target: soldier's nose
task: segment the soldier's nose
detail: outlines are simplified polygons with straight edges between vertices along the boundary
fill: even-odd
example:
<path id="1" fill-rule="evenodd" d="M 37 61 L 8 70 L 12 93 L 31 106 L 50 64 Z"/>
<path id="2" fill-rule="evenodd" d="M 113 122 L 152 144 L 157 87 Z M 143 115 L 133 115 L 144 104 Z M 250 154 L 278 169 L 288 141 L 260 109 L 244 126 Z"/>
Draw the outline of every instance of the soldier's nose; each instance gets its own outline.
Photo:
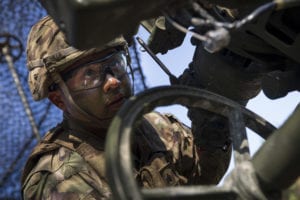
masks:
<path id="1" fill-rule="evenodd" d="M 112 89 L 118 88 L 119 87 L 121 83 L 120 80 L 119 80 L 115 77 L 110 74 L 107 74 L 106 77 L 105 83 L 103 87 L 103 89 L 105 93 L 111 90 Z"/>

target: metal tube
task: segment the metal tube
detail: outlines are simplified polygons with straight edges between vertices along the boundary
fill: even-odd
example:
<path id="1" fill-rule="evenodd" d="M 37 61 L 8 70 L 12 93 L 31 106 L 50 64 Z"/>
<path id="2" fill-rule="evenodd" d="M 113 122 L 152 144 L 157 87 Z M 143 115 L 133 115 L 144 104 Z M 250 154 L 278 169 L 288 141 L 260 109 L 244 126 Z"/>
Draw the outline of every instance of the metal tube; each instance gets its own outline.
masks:
<path id="1" fill-rule="evenodd" d="M 26 113 L 29 119 L 30 124 L 32 128 L 33 133 L 38 141 L 40 141 L 40 136 L 39 131 L 36 124 L 30 107 L 24 92 L 19 78 L 14 66 L 12 57 L 11 56 L 9 53 L 9 48 L 7 45 L 2 48 L 2 52 L 5 56 L 6 61 L 8 65 L 10 72 L 11 72 L 15 83 L 22 102 L 24 106 L 25 110 Z"/>
<path id="2" fill-rule="evenodd" d="M 279 190 L 284 189 L 288 187 L 299 177 L 300 173 L 300 108 L 300 103 L 295 111 L 288 119 L 281 128 L 274 132 L 272 136 L 271 136 L 254 156 L 252 161 L 259 180 L 262 188 L 266 191 Z"/>
<path id="3" fill-rule="evenodd" d="M 151 50 L 140 37 L 138 37 L 136 38 L 139 43 L 147 52 L 161 68 L 169 77 L 171 83 L 176 84 L 174 83 L 178 83 L 178 80 L 176 76 L 172 74 L 169 70 L 164 64 Z"/>

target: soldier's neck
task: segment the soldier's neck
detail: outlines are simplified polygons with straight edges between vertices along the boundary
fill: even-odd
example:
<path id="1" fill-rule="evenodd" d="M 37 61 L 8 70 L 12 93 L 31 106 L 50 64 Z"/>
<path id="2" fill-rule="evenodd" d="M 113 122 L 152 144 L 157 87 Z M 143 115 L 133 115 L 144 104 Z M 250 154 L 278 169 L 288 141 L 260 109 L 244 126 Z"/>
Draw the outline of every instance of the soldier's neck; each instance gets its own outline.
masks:
<path id="1" fill-rule="evenodd" d="M 105 129 L 101 127 L 97 126 L 97 124 L 90 122 L 79 120 L 74 118 L 66 113 L 64 113 L 64 122 L 67 123 L 68 128 L 72 131 L 78 132 L 86 134 L 91 134 L 99 138 L 100 139 L 104 139 L 106 138 L 107 130 L 109 129 Z"/>

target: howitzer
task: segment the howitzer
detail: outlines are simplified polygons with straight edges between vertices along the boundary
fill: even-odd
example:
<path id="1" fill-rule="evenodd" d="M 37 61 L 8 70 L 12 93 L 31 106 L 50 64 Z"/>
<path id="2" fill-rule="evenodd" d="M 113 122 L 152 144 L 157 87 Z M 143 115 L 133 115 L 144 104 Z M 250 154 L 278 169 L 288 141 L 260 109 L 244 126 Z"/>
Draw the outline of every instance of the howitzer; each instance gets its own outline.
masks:
<path id="1" fill-rule="evenodd" d="M 188 87 L 178 86 L 167 86 L 150 89 L 131 99 L 122 107 L 120 111 L 114 119 L 110 127 L 106 145 L 107 167 L 107 172 L 115 199 L 168 199 L 172 198 L 183 199 L 267 199 L 267 196 L 286 188 L 298 178 L 300 167 L 300 147 L 297 145 L 300 140 L 299 130 L 300 126 L 298 122 L 300 115 L 300 107 L 298 106 L 295 112 L 288 120 L 285 125 L 272 134 L 275 129 L 272 125 L 259 116 L 244 108 L 238 104 L 224 97 L 206 91 Z M 130 144 L 134 125 L 136 121 L 142 114 L 152 110 L 155 106 L 167 106 L 165 105 L 178 104 L 190 107 L 195 107 L 207 110 L 228 117 L 232 136 L 236 167 L 226 180 L 223 187 L 207 186 L 162 188 L 140 191 L 133 178 Z M 249 159 L 249 150 L 245 144 L 247 140 L 245 127 L 250 128 L 262 137 L 268 140 L 250 162 Z M 276 148 L 280 146 L 285 149 Z"/>
<path id="2" fill-rule="evenodd" d="M 192 1 L 169 0 L 157 1 L 114 0 L 108 1 L 92 0 L 82 1 L 68 0 L 64 1 L 54 0 L 40 0 L 64 32 L 72 45 L 81 49 L 99 46 L 120 34 L 131 40 L 140 23 L 151 33 L 148 43 L 149 48 L 155 53 L 166 53 L 170 50 L 181 45 L 186 33 L 192 33 L 192 44 L 196 46 L 193 60 L 188 69 L 195 78 L 193 86 L 217 93 L 244 105 L 262 89 L 268 97 L 273 99 L 285 96 L 290 91 L 300 90 L 300 59 L 299 53 L 300 47 L 300 23 L 297 17 L 300 9 L 300 0 L 273 1 L 257 0 L 249 2 L 243 1 L 196 0 Z M 268 139 L 266 145 L 253 159 L 252 164 L 258 184 L 264 191 L 282 189 L 291 183 L 299 174 L 299 149 L 288 148 L 287 157 L 282 156 L 279 166 L 265 174 L 267 164 L 261 159 L 265 157 L 269 158 L 270 150 L 283 134 L 275 134 L 274 139 Z M 290 132 L 289 139 L 281 141 L 294 142 L 299 142 L 294 129 L 288 130 L 290 126 L 299 128 L 296 124 L 288 122 L 279 132 Z M 228 117 L 236 117 L 237 122 L 242 123 L 240 112 L 232 112 L 237 114 Z M 284 170 L 289 170 L 290 174 L 286 180 L 282 175 Z M 121 167 L 112 168 L 112 174 L 122 171 Z M 283 185 L 279 187 L 274 186 L 276 180 L 282 180 Z M 220 194 L 229 190 L 219 191 L 206 189 L 212 193 Z M 235 191 L 231 191 L 232 196 L 237 198 Z M 164 193 L 157 192 L 157 198 Z M 243 109 L 235 104 L 234 108 Z M 293 169 L 291 162 L 296 162 Z M 129 174 L 119 176 L 126 178 Z M 299 117 L 298 113 L 292 121 Z M 140 197 L 140 193 L 136 192 L 137 197 Z M 175 193 L 181 189 L 176 189 Z M 192 197 L 196 193 L 192 192 Z"/>
<path id="3" fill-rule="evenodd" d="M 96 0 L 77 1 L 73 0 L 60 1 L 56 0 L 39 0 L 65 33 L 70 43 L 79 49 L 100 46 L 122 33 L 130 41 L 141 23 L 151 34 L 148 44 L 154 53 L 165 53 L 170 49 L 180 46 L 187 32 L 192 32 L 193 38 L 192 43 L 197 46 L 191 68 L 199 82 L 198 87 L 204 88 L 238 101 L 243 101 L 253 97 L 262 89 L 269 98 L 273 99 L 285 96 L 288 92 L 300 90 L 299 69 L 300 58 L 298 53 L 300 49 L 300 23 L 297 17 L 300 9 L 300 0 L 273 1 L 259 0 L 248 2 L 243 1 L 195 0 L 191 1 L 173 0 L 147 1 L 123 0 L 112 0 L 108 1 Z M 236 74 L 234 76 L 221 78 L 225 71 Z M 241 91 L 252 91 L 245 94 L 237 95 L 236 86 Z M 215 66 L 208 70 L 207 66 Z M 215 52 L 213 54 L 207 52 Z M 215 77 L 210 79 L 207 77 Z"/>

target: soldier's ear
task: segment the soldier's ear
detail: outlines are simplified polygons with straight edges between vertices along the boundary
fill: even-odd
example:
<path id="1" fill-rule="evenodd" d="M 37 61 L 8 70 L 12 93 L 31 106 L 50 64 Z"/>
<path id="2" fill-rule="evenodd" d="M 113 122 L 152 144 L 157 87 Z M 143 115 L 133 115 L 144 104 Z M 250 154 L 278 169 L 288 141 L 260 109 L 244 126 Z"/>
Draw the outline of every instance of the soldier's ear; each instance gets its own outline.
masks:
<path id="1" fill-rule="evenodd" d="M 62 94 L 60 90 L 56 90 L 54 91 L 50 91 L 48 94 L 48 99 L 55 105 L 60 109 L 63 111 L 66 111 L 66 105 L 63 99 Z"/>

